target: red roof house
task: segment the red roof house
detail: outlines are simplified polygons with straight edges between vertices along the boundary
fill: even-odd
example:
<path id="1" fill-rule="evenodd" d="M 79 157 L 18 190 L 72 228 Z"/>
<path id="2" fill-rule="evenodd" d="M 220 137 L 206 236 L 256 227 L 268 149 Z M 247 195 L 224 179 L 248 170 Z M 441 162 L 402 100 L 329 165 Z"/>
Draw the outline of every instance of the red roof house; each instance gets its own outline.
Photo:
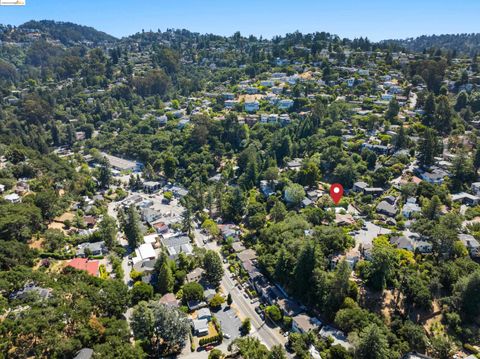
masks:
<path id="1" fill-rule="evenodd" d="M 67 266 L 72 267 L 78 270 L 82 270 L 87 271 L 90 275 L 94 276 L 98 276 L 99 274 L 99 261 L 97 260 L 89 260 L 85 258 L 74 258 L 69 262 Z"/>

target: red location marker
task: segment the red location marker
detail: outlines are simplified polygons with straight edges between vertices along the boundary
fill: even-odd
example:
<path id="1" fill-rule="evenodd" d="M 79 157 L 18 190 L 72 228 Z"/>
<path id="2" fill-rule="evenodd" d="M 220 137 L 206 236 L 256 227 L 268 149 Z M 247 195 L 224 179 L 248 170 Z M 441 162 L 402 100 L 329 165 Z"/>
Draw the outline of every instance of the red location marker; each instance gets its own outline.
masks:
<path id="1" fill-rule="evenodd" d="M 333 200 L 335 204 L 338 204 L 340 201 L 343 195 L 344 190 L 342 185 L 337 183 L 333 184 L 332 184 L 330 188 L 330 195 Z"/>

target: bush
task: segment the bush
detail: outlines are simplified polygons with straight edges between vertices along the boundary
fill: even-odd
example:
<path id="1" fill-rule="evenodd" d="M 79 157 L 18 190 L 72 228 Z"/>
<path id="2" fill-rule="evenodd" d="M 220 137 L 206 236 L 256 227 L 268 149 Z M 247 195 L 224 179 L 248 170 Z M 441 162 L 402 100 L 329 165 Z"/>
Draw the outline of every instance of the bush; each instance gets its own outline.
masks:
<path id="1" fill-rule="evenodd" d="M 216 343 L 221 343 L 223 340 L 223 335 L 219 334 L 218 335 L 211 337 L 207 338 L 203 338 L 199 340 L 199 345 L 201 346 L 205 346 L 209 344 Z"/>

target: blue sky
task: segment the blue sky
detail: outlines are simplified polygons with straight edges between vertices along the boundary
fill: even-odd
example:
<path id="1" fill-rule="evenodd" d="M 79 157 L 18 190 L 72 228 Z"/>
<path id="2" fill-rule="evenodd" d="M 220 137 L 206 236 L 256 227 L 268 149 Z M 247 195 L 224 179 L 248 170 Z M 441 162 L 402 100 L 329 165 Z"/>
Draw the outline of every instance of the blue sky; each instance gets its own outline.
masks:
<path id="1" fill-rule="evenodd" d="M 373 40 L 410 37 L 425 34 L 480 32 L 480 1 L 476 0 L 399 0 L 395 1 L 383 0 L 246 0 L 239 1 L 225 0 L 52 0 L 26 0 L 26 7 L 0 7 L 0 23 L 17 25 L 32 19 L 49 19 L 73 22 L 94 27 L 118 37 L 129 35 L 142 30 L 176 28 L 183 28 L 197 32 L 230 35 L 238 30 L 244 35 L 262 35 L 268 38 L 297 30 L 304 32 L 325 31 L 349 38 L 367 36 Z"/>

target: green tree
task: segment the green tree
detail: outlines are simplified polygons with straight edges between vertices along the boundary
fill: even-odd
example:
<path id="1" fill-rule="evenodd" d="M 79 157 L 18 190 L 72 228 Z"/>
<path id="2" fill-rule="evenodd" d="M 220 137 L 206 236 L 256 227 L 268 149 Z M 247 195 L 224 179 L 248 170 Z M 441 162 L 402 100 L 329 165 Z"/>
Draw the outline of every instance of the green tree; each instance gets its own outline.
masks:
<path id="1" fill-rule="evenodd" d="M 141 281 L 137 281 L 134 285 L 131 291 L 130 292 L 131 303 L 134 305 L 142 301 L 147 301 L 153 298 L 153 287 L 150 285 Z"/>
<path id="2" fill-rule="evenodd" d="M 157 284 L 158 290 L 161 294 L 171 293 L 173 291 L 174 285 L 174 279 L 172 271 L 170 267 L 167 262 L 164 262 L 161 266 L 160 270 L 158 274 L 158 280 Z"/>
<path id="3" fill-rule="evenodd" d="M 251 322 L 250 318 L 246 318 L 242 323 L 241 328 L 240 326 L 240 331 L 242 334 L 243 335 L 247 335 L 250 333 L 251 329 Z"/>
<path id="4" fill-rule="evenodd" d="M 222 262 L 218 253 L 214 251 L 210 250 L 205 253 L 204 259 L 205 277 L 207 281 L 215 287 L 219 286 L 224 273 Z"/>
<path id="5" fill-rule="evenodd" d="M 359 344 L 357 350 L 357 357 L 363 359 L 390 359 L 390 354 L 389 356 L 390 351 L 387 339 L 385 335 L 382 331 L 377 325 L 372 324 L 361 330 Z"/>
<path id="6" fill-rule="evenodd" d="M 194 282 L 190 282 L 190 283 L 185 284 L 182 289 L 183 291 L 183 295 L 182 299 L 183 299 L 185 303 L 191 300 L 202 300 L 204 297 L 204 288 L 198 283 Z"/>
<path id="7" fill-rule="evenodd" d="M 98 227 L 98 231 L 96 232 L 100 238 L 100 239 L 104 241 L 107 248 L 111 249 L 114 248 L 117 243 L 117 239 L 116 241 L 118 230 L 116 220 L 112 217 L 108 215 L 104 215 L 104 216 Z"/>
<path id="8" fill-rule="evenodd" d="M 142 233 L 140 227 L 140 220 L 139 215 L 133 204 L 128 208 L 126 221 L 124 231 L 128 241 L 128 243 L 131 248 L 135 248 L 142 243 L 143 239 Z"/>
<path id="9" fill-rule="evenodd" d="M 275 305 L 270 305 L 272 306 L 268 306 L 265 311 L 266 315 L 275 322 L 277 322 L 281 320 L 282 318 L 282 314 L 279 308 Z"/>
<path id="10" fill-rule="evenodd" d="M 179 352 L 185 344 L 190 328 L 187 318 L 184 313 L 173 307 L 164 305 L 155 301 L 149 302 L 141 302 L 133 309 L 131 321 L 131 325 L 135 338 L 148 341 L 153 350 L 152 354 L 158 357 L 164 353 Z"/>
<path id="11" fill-rule="evenodd" d="M 284 195 L 285 200 L 290 204 L 294 206 L 298 206 L 300 203 L 305 197 L 305 191 L 301 185 L 294 183 L 286 187 Z"/>
<path id="12" fill-rule="evenodd" d="M 427 168 L 434 164 L 434 158 L 438 151 L 438 140 L 434 130 L 427 127 L 424 131 L 423 137 L 420 142 L 418 159 L 421 167 Z"/>

